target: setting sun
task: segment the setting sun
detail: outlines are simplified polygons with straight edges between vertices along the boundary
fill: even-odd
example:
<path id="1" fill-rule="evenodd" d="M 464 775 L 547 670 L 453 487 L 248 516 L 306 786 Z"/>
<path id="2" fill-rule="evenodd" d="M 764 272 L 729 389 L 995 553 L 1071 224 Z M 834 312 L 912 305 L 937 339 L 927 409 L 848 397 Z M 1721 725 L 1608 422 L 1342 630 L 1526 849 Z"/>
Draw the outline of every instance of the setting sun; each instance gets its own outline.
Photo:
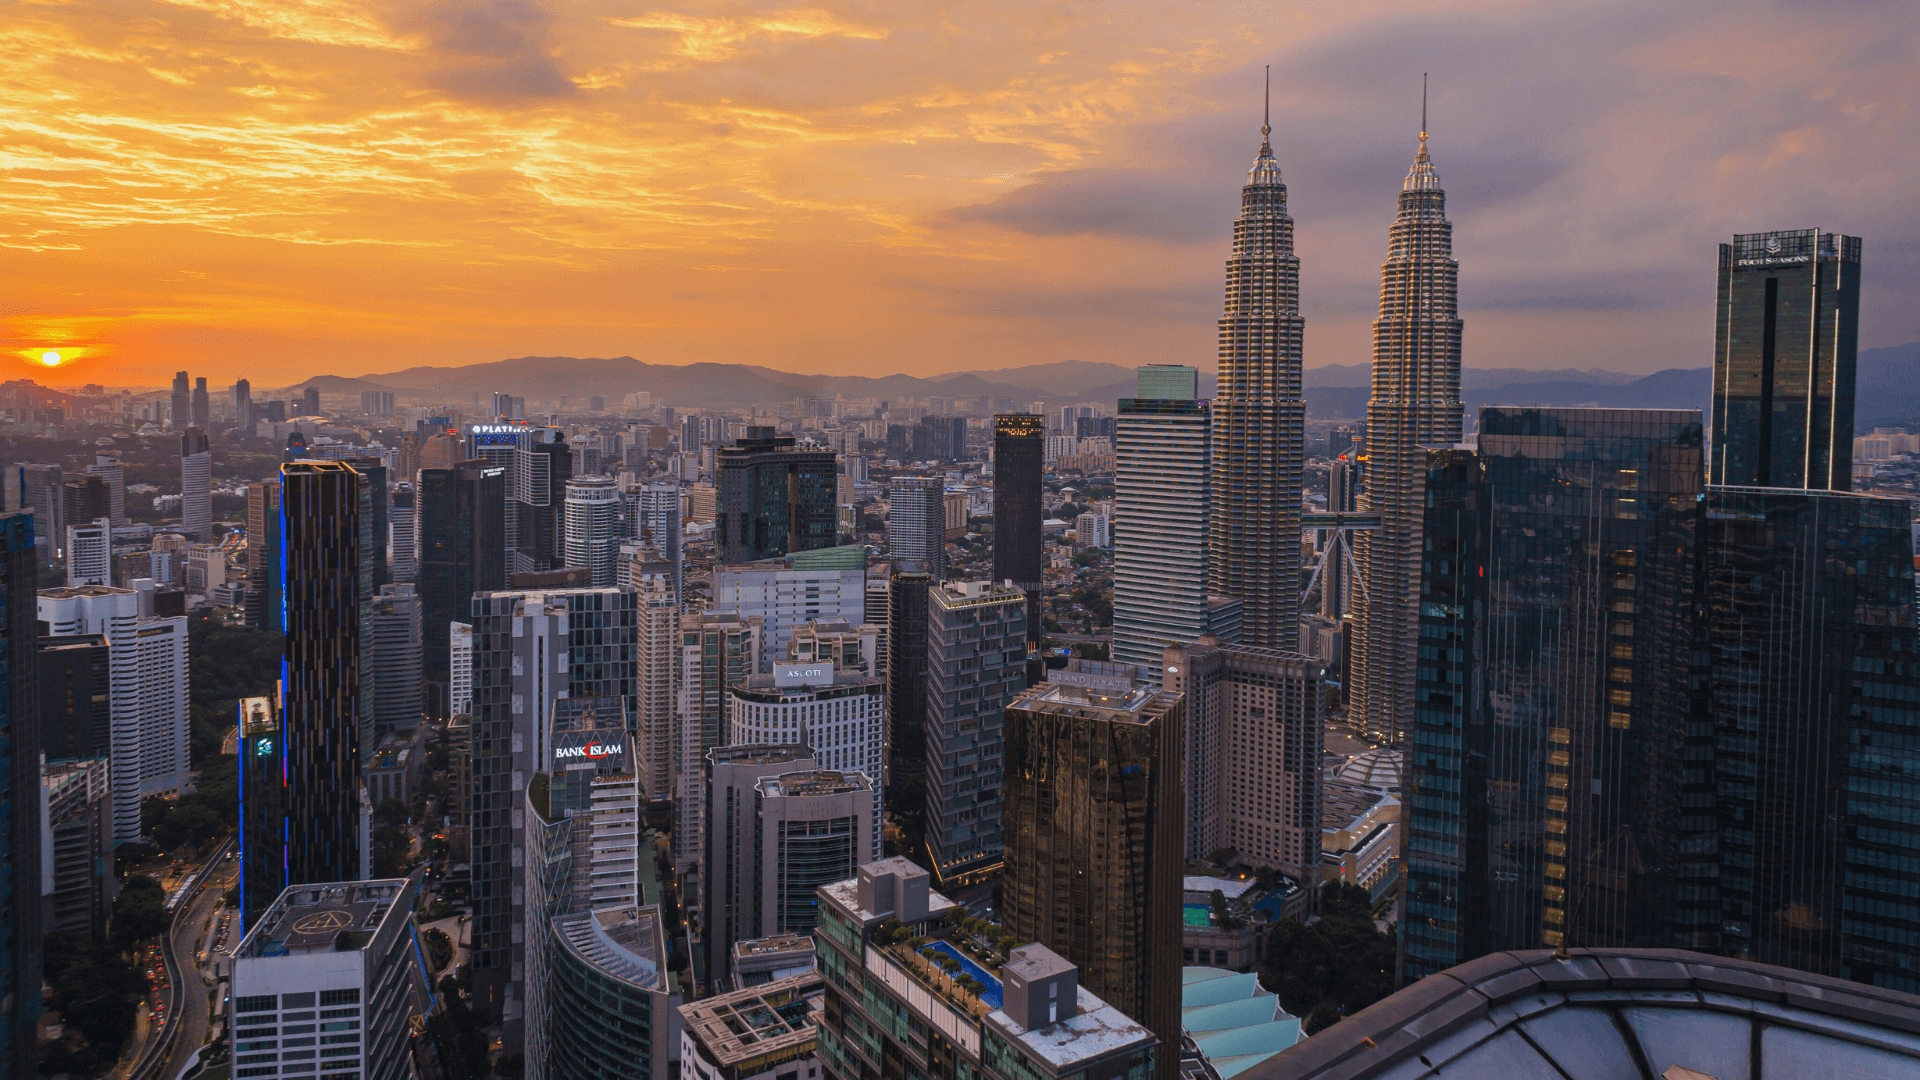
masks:
<path id="1" fill-rule="evenodd" d="M 46 351 L 41 354 L 40 358 L 41 362 L 47 366 L 58 366 L 62 361 L 62 355 L 56 351 Z"/>

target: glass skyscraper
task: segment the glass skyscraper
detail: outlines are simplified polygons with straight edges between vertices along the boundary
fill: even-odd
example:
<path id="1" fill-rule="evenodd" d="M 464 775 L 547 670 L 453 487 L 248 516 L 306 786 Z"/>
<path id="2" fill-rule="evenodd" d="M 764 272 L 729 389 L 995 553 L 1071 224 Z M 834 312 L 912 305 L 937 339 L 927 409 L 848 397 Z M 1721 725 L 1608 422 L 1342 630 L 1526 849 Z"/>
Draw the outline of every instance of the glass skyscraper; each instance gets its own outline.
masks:
<path id="1" fill-rule="evenodd" d="M 35 1076 L 39 1061 L 38 1036 L 41 1011 L 42 961 L 40 705 L 37 696 L 37 588 L 39 568 L 32 511 L 0 503 L 0 719 L 6 723 L 6 737 L 0 744 L 0 813 L 5 821 L 0 837 L 0 907 L 4 907 L 4 924 L 0 926 L 0 1072 L 17 1077 Z"/>
<path id="2" fill-rule="evenodd" d="M 1021 592 L 1001 582 L 959 582 L 927 589 L 925 758 L 926 772 L 925 838 L 935 874 L 948 886 L 978 883 L 999 869 L 1003 856 L 1004 705 L 1025 686 L 1026 604 Z"/>
<path id="3" fill-rule="evenodd" d="M 798 447 L 794 436 L 782 436 L 770 427 L 748 427 L 746 436 L 716 451 L 717 491 L 716 560 L 729 563 L 748 562 L 834 546 L 838 538 L 835 455 L 830 449 Z"/>
<path id="4" fill-rule="evenodd" d="M 1299 262 L 1293 251 L 1293 222 L 1287 212 L 1287 191 L 1269 141 L 1270 125 L 1262 124 L 1262 143 L 1244 189 L 1226 276 L 1224 311 L 1218 323 L 1218 393 L 1212 404 L 1213 448 L 1209 550 L 1211 593 L 1243 600 L 1241 640 L 1251 646 L 1292 649 L 1298 642 L 1305 406 L 1302 394 L 1302 351 L 1304 321 L 1299 312 Z"/>
<path id="5" fill-rule="evenodd" d="M 1715 484 L 1850 491 L 1862 239 L 1810 229 L 1738 235 L 1719 249 L 1710 480 Z"/>
<path id="6" fill-rule="evenodd" d="M 466 621 L 472 593 L 497 589 L 505 584 L 508 553 L 506 541 L 506 467 L 477 458 L 445 467 L 422 467 L 416 500 L 419 559 L 415 580 L 422 599 L 423 674 L 429 716 L 451 716 L 451 674 L 450 627 L 455 620 Z"/>
<path id="7" fill-rule="evenodd" d="M 1405 978 L 1419 978 L 1492 951 L 1572 945 L 1672 946 L 1710 902 L 1691 893 L 1711 867 L 1714 791 L 1711 780 L 1676 767 L 1691 754 L 1710 753 L 1711 738 L 1694 716 L 1688 680 L 1694 640 L 1694 555 L 1704 447 L 1698 411 L 1487 408 L 1482 411 L 1478 451 L 1436 451 L 1428 477 L 1414 713 L 1406 782 L 1406 905 L 1400 941 Z"/>

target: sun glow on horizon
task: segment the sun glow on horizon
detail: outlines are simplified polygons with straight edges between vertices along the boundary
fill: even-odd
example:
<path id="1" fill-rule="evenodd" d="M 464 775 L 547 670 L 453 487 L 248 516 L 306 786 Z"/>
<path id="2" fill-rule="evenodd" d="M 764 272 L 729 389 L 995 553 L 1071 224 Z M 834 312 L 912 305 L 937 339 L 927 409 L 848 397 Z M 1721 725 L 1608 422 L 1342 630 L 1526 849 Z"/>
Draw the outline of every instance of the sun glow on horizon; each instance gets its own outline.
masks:
<path id="1" fill-rule="evenodd" d="M 63 360 L 62 354 L 57 351 L 48 350 L 42 353 L 40 357 L 41 363 L 49 367 L 58 366 Z"/>

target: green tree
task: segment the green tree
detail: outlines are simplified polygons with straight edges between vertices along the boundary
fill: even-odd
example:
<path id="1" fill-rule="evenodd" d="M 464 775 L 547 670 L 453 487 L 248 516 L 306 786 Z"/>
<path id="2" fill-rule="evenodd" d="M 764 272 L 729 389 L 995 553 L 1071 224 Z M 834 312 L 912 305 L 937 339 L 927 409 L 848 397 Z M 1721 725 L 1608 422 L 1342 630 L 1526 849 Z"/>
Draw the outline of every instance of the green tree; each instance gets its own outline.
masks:
<path id="1" fill-rule="evenodd" d="M 89 941 L 84 935 L 64 934 L 47 937 L 44 947 L 45 976 L 51 990 L 44 1004 L 61 1014 L 67 1025 L 60 1039 L 42 1047 L 41 1072 L 48 1074 L 66 1073 L 89 1077 L 103 1075 L 119 1057 L 134 1030 L 137 1007 L 146 986 L 134 964 L 105 942 Z"/>
<path id="2" fill-rule="evenodd" d="M 197 764 L 218 754 L 225 733 L 237 723 L 237 699 L 270 694 L 281 667 L 282 637 L 265 629 L 228 624 L 203 611 L 188 618 L 190 669 L 191 761 Z"/>
<path id="3" fill-rule="evenodd" d="M 126 881 L 113 907 L 111 939 L 117 948 L 125 949 L 165 931 L 170 923 L 170 916 L 165 909 L 165 892 L 162 886 L 150 876 L 137 875 Z"/>
<path id="4" fill-rule="evenodd" d="M 1394 937 L 1376 930 L 1371 913 L 1371 902 L 1366 889 L 1333 881 L 1322 889 L 1319 920 L 1310 925 L 1282 918 L 1269 930 L 1261 983 L 1280 998 L 1282 1006 L 1292 1015 L 1303 1017 L 1309 1034 L 1371 1005 L 1393 991 Z"/>

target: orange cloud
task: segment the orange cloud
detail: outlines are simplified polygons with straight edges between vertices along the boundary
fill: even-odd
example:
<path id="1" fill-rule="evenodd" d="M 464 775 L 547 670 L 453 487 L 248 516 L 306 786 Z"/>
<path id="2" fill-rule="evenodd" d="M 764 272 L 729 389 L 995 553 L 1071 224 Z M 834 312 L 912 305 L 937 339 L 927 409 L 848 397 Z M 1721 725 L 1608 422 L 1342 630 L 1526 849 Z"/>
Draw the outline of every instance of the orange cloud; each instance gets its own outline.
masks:
<path id="1" fill-rule="evenodd" d="M 1489 3 L 1422 7 L 1225 2 L 1110 6 L 1013 3 L 622 3 L 617 0 L 78 0 L 18 9 L 0 32 L 1 349 L 29 367 L 44 348 L 75 350 L 74 378 L 157 384 L 178 368 L 272 387 L 306 376 L 542 354 L 635 355 L 658 363 L 732 359 L 812 371 L 940 371 L 1072 358 L 1210 363 L 1220 279 L 1240 175 L 1255 146 L 1260 65 L 1275 64 L 1275 132 L 1298 220 L 1310 365 L 1363 361 L 1392 198 L 1411 148 L 1410 99 L 1418 70 L 1436 71 L 1435 151 L 1453 191 L 1472 364 L 1669 366 L 1704 363 L 1697 299 L 1705 250 L 1726 231 L 1814 224 L 1866 233 L 1883 249 L 1920 240 L 1906 194 L 1916 157 L 1907 71 L 1920 33 L 1907 9 L 1881 9 L 1868 35 L 1843 12 Z M 1754 60 L 1756 41 L 1815 41 L 1815 65 Z M 1893 311 L 1867 334 L 1920 333 Z"/>

